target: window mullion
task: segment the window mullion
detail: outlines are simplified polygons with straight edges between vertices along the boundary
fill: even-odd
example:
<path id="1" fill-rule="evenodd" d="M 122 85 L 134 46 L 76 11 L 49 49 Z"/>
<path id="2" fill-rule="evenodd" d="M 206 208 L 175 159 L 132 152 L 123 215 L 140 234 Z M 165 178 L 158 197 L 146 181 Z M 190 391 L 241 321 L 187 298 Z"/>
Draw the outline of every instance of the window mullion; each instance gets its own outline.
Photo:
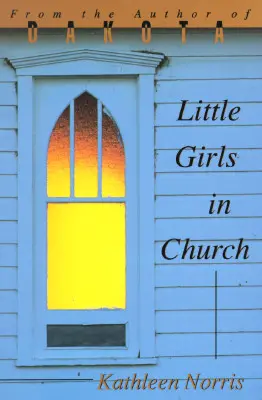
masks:
<path id="1" fill-rule="evenodd" d="M 98 198 L 102 198 L 102 105 L 101 101 L 98 100 L 97 102 L 97 106 L 98 130 Z"/>
<path id="2" fill-rule="evenodd" d="M 75 172 L 74 174 L 75 156 L 75 141 L 74 112 L 74 101 L 73 99 L 70 103 L 70 196 L 73 197 L 75 192 L 74 187 L 75 187 L 74 182 L 74 178 Z"/>

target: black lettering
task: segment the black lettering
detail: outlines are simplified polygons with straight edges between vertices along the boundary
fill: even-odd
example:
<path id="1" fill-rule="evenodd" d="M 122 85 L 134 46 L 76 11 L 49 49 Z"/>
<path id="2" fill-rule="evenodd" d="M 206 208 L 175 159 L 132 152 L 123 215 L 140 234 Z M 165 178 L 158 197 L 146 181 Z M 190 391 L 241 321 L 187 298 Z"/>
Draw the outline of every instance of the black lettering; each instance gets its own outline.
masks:
<path id="1" fill-rule="evenodd" d="M 179 239 L 172 238 L 172 239 L 167 240 L 162 247 L 162 248 L 161 252 L 164 259 L 165 258 L 167 260 L 172 260 L 178 257 L 178 255 L 176 255 L 173 257 L 168 257 L 166 253 L 167 246 L 173 241 L 177 242 L 180 245 L 181 240 Z"/>
<path id="2" fill-rule="evenodd" d="M 193 120 L 193 116 L 192 114 L 191 118 L 185 118 L 184 120 L 183 115 L 187 102 L 189 101 L 187 100 L 182 100 L 182 106 L 180 110 L 179 116 L 177 120 L 182 121 L 191 121 Z"/>
<path id="3" fill-rule="evenodd" d="M 236 257 L 236 259 L 238 259 L 242 251 L 244 251 L 244 257 L 242 258 L 247 259 L 249 258 L 248 252 L 249 250 L 249 246 L 247 245 L 242 246 L 244 240 L 245 239 L 241 238 L 238 246 Z"/>
<path id="4" fill-rule="evenodd" d="M 182 154 L 184 150 L 189 149 L 193 150 L 195 153 L 196 147 L 197 146 L 191 147 L 193 146 L 186 146 L 179 150 L 176 156 L 176 162 L 180 167 L 184 168 L 188 168 L 192 166 L 195 158 L 197 158 L 194 156 L 188 157 L 189 159 L 190 160 L 188 165 L 182 165 L 181 162 L 180 157 Z"/>

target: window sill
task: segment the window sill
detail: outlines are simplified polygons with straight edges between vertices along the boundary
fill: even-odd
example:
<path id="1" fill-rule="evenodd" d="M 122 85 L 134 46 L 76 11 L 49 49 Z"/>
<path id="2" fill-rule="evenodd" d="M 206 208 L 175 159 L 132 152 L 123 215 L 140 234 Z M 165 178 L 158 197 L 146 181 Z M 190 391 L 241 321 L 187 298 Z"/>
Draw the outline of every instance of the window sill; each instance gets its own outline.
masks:
<path id="1" fill-rule="evenodd" d="M 157 357 L 151 357 L 149 358 L 107 358 L 109 359 L 104 358 L 96 359 L 94 358 L 86 359 L 37 359 L 22 361 L 24 360 L 17 360 L 16 365 L 18 367 L 46 366 L 82 366 L 117 365 L 157 365 Z"/>

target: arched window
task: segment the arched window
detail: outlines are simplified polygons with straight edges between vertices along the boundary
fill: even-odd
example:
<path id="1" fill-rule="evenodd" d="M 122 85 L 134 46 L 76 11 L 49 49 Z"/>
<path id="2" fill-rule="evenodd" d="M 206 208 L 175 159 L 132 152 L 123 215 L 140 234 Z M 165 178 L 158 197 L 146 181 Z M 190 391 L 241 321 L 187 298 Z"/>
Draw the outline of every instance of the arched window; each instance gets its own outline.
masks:
<path id="1" fill-rule="evenodd" d="M 50 137 L 47 159 L 47 309 L 54 310 L 126 309 L 126 231 L 125 176 L 125 162 L 124 145 L 118 128 L 110 113 L 101 102 L 85 91 L 68 105 L 57 120 Z"/>

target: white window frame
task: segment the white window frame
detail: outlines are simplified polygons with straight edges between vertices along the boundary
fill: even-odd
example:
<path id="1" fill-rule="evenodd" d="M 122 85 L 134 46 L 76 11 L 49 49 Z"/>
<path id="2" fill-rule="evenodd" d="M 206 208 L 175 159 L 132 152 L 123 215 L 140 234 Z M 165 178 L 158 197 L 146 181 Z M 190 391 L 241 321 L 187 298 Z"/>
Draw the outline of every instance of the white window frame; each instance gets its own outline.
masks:
<path id="1" fill-rule="evenodd" d="M 154 254 L 154 78 L 156 68 L 164 58 L 162 54 L 135 52 L 118 52 L 84 49 L 57 53 L 51 53 L 19 58 L 5 59 L 16 71 L 18 83 L 18 351 L 17 366 L 72 365 L 106 365 L 156 364 L 155 341 L 155 313 Z M 138 176 L 139 192 L 139 313 L 138 321 L 139 327 L 139 336 L 138 340 L 139 352 L 136 357 L 128 358 L 113 357 L 108 359 L 97 357 L 78 359 L 61 359 L 57 357 L 53 359 L 37 358 L 32 345 L 34 327 L 33 322 L 34 290 L 33 239 L 33 135 L 34 121 L 34 84 L 36 77 L 57 77 L 61 78 L 70 76 L 87 77 L 108 77 L 129 76 L 136 78 L 137 86 L 137 107 L 139 150 L 138 158 L 139 172 Z"/>

